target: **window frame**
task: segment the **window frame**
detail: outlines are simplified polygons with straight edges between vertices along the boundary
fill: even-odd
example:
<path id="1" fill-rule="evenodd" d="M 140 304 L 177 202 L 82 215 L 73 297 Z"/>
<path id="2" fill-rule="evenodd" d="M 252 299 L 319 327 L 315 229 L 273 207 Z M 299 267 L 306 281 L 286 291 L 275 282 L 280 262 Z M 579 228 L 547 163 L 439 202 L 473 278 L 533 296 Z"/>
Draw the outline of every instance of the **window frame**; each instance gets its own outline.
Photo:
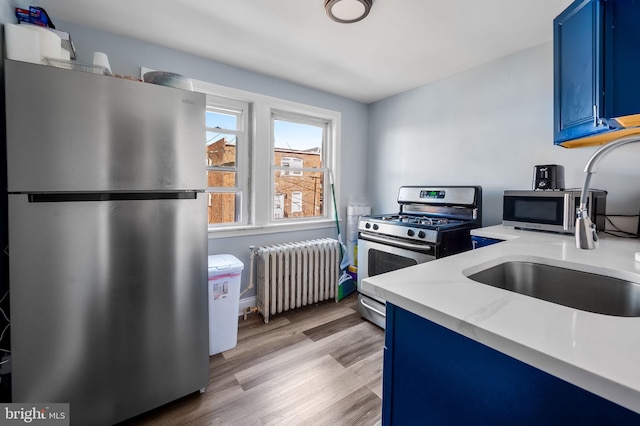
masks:
<path id="1" fill-rule="evenodd" d="M 247 102 L 250 114 L 247 118 L 248 132 L 247 178 L 248 192 L 244 200 L 248 211 L 246 216 L 247 222 L 242 224 L 209 225 L 209 238 L 222 238 L 249 235 L 331 228 L 335 227 L 334 200 L 329 196 L 325 197 L 325 217 L 299 218 L 293 221 L 273 221 L 274 193 L 271 184 L 271 161 L 263 161 L 267 158 L 271 159 L 271 111 L 286 112 L 303 116 L 320 118 L 331 123 L 327 136 L 332 141 L 325 151 L 325 163 L 329 169 L 329 177 L 334 183 L 336 199 L 340 199 L 340 158 L 336 153 L 340 152 L 341 140 L 341 112 L 306 104 L 219 85 L 203 81 L 192 79 L 195 91 L 231 101 Z M 330 191 L 329 180 L 325 190 Z"/>
<path id="2" fill-rule="evenodd" d="M 325 118 L 295 111 L 272 108 L 270 112 L 271 140 L 270 146 L 272 159 L 270 164 L 272 171 L 270 175 L 271 183 L 271 190 L 275 195 L 275 177 L 277 173 L 284 173 L 283 175 L 303 177 L 305 173 L 319 173 L 323 174 L 323 186 L 322 190 L 323 210 L 321 215 L 305 217 L 299 217 L 277 218 L 272 214 L 270 220 L 273 223 L 292 223 L 317 220 L 330 219 L 334 218 L 334 212 L 327 210 L 333 208 L 333 201 L 330 197 L 330 179 L 331 167 L 327 165 L 331 154 L 331 135 L 332 122 Z M 275 121 L 285 121 L 298 124 L 314 126 L 322 128 L 321 154 L 322 158 L 320 167 L 302 167 L 293 172 L 289 170 L 284 170 L 284 166 L 275 164 L 275 157 L 276 153 L 275 142 Z M 288 212 L 293 213 L 291 207 Z M 270 209 L 274 211 L 275 205 Z"/>
<path id="3" fill-rule="evenodd" d="M 236 166 L 216 166 L 205 164 L 206 171 L 231 172 L 236 172 L 235 187 L 206 187 L 210 202 L 212 194 L 236 193 L 235 201 L 236 207 L 235 214 L 241 218 L 233 222 L 208 224 L 209 229 L 214 228 L 245 226 L 249 224 L 250 208 L 248 201 L 250 192 L 249 159 L 250 146 L 249 125 L 251 112 L 250 103 L 206 93 L 206 109 L 212 108 L 221 111 L 231 111 L 238 114 L 238 129 L 220 129 L 219 133 L 236 136 Z M 207 133 L 210 128 L 206 128 Z"/>

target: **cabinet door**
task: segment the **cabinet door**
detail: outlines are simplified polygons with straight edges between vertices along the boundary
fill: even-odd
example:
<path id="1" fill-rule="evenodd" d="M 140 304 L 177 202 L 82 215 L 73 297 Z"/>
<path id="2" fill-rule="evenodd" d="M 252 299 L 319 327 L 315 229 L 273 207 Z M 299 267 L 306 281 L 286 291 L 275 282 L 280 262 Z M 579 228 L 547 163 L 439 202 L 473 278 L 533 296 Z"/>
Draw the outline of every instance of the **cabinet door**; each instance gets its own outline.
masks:
<path id="1" fill-rule="evenodd" d="M 383 379 L 382 426 L 405 425 L 486 425 L 499 426 L 579 425 L 583 426 L 622 425 L 637 426 L 640 422 L 639 414 L 464 336 L 387 302 Z M 461 322 L 460 329 L 474 328 Z"/>
<path id="2" fill-rule="evenodd" d="M 607 126 L 598 121 L 603 107 L 603 25 L 603 0 L 583 0 L 576 1 L 554 20 L 554 140 L 556 144 L 569 140 L 594 134 L 608 130 Z"/>
<path id="3" fill-rule="evenodd" d="M 615 1 L 606 1 L 604 5 L 604 29 L 605 33 L 604 56 L 604 89 L 605 95 L 603 116 L 610 119 L 640 114 L 640 60 L 638 53 L 638 46 L 640 42 L 640 0 L 619 0 Z M 633 125 L 638 126 L 637 118 Z"/>

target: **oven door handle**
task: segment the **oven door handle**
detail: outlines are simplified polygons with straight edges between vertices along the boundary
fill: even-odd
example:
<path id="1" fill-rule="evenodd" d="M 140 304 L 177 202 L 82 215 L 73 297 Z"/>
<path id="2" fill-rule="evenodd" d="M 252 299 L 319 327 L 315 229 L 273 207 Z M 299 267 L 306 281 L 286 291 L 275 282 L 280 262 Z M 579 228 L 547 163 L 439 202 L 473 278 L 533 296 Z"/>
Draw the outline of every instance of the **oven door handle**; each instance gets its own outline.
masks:
<path id="1" fill-rule="evenodd" d="M 376 313 L 380 315 L 381 316 L 386 318 L 386 314 L 378 309 L 366 303 L 364 299 L 359 299 L 360 303 L 363 307 Z"/>
<path id="2" fill-rule="evenodd" d="M 368 240 L 380 243 L 407 249 L 421 252 L 426 253 L 432 251 L 432 246 L 427 246 L 419 244 L 413 244 L 408 242 L 393 240 L 387 238 L 369 234 L 361 234 L 360 237 L 361 239 Z"/>

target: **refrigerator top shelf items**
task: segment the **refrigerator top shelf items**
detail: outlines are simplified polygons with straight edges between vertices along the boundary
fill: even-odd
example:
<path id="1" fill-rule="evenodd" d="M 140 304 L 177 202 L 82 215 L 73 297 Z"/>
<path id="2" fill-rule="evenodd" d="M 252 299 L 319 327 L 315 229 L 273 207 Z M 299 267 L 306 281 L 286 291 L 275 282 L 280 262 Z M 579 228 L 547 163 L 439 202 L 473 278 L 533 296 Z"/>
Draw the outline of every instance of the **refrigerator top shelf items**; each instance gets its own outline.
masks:
<path id="1" fill-rule="evenodd" d="M 47 65 L 70 70 L 86 72 L 101 75 L 113 76 L 109 69 L 103 66 L 98 65 L 86 64 L 79 63 L 75 61 L 65 60 L 54 58 L 49 58 L 45 57 L 43 62 Z"/>

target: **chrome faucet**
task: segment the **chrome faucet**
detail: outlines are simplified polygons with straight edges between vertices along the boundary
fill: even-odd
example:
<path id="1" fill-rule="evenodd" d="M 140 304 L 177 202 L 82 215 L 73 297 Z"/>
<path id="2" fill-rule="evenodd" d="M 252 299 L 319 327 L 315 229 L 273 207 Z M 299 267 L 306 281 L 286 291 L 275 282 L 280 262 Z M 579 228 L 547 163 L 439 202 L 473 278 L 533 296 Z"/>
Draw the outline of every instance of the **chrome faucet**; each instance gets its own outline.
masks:
<path id="1" fill-rule="evenodd" d="M 640 142 L 640 135 L 629 135 L 631 136 L 622 137 L 603 146 L 594 153 L 587 162 L 584 170 L 586 175 L 580 198 L 580 204 L 577 210 L 577 215 L 575 227 L 575 236 L 577 249 L 595 249 L 598 245 L 598 239 L 596 233 L 595 225 L 591 221 L 587 206 L 589 186 L 591 176 L 595 171 L 598 161 L 608 153 L 621 146 L 636 142 Z"/>

